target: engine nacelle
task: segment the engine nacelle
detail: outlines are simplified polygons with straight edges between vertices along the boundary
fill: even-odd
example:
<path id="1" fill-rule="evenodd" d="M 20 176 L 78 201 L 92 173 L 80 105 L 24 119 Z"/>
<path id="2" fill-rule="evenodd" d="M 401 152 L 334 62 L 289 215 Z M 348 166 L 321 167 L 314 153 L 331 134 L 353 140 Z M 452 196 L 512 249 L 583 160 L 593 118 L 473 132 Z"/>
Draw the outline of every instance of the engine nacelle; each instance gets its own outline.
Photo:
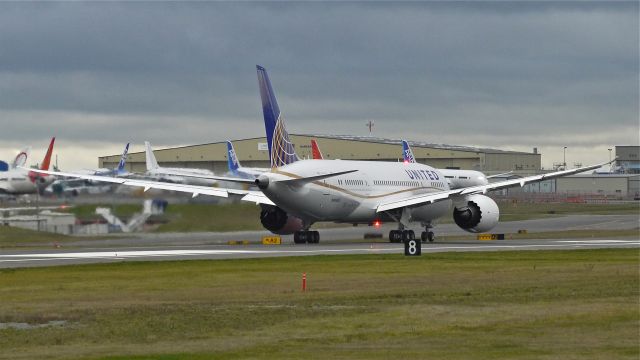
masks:
<path id="1" fill-rule="evenodd" d="M 288 214 L 283 210 L 278 207 L 268 207 L 262 209 L 260 216 L 261 224 L 268 230 L 275 234 L 284 235 L 291 234 L 297 231 L 303 230 L 304 225 L 302 220 Z"/>
<path id="2" fill-rule="evenodd" d="M 466 204 L 454 207 L 453 217 L 456 224 L 461 228 L 466 231 L 474 233 L 479 233 L 488 231 L 495 227 L 499 220 L 499 210 L 498 206 L 494 200 L 484 195 L 472 195 L 465 198 Z"/>

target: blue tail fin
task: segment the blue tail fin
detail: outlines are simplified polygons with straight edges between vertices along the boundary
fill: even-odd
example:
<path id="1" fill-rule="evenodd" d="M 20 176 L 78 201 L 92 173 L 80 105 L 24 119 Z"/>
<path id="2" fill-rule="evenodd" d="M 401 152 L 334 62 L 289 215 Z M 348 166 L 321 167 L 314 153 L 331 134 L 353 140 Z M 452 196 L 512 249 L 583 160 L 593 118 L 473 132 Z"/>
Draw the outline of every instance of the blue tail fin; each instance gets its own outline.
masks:
<path id="1" fill-rule="evenodd" d="M 237 158 L 233 145 L 231 141 L 227 141 L 228 157 L 228 167 L 230 172 L 234 174 L 236 174 L 238 169 L 240 166 L 240 164 Z"/>
<path id="2" fill-rule="evenodd" d="M 269 149 L 271 168 L 278 167 L 295 162 L 299 159 L 295 152 L 294 147 L 285 128 L 284 119 L 281 114 L 278 104 L 265 68 L 257 65 L 258 80 L 262 103 L 266 134 Z"/>
<path id="3" fill-rule="evenodd" d="M 123 152 L 121 158 L 119 162 L 116 170 L 116 174 L 121 174 L 125 172 L 125 168 L 126 160 L 128 155 L 129 143 L 127 143 Z"/>
<path id="4" fill-rule="evenodd" d="M 411 149 L 407 141 L 406 140 L 402 140 L 403 154 L 403 161 L 406 163 L 416 163 L 415 158 Z"/>

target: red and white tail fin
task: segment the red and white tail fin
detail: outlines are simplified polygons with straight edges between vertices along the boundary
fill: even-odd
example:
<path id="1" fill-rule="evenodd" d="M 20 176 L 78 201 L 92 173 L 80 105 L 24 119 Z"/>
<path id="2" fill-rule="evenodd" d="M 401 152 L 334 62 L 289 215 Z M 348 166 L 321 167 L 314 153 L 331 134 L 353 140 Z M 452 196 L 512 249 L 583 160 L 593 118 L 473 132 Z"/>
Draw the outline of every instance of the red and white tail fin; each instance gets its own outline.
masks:
<path id="1" fill-rule="evenodd" d="M 25 166 L 29 156 L 31 148 L 30 147 L 26 147 L 19 152 L 11 165 L 11 168 L 14 169 L 18 167 Z"/>
<path id="2" fill-rule="evenodd" d="M 55 137 L 53 137 L 49 145 L 46 155 L 41 164 L 39 169 L 42 170 L 48 171 L 50 166 L 51 158 L 52 153 L 55 140 Z M 28 176 L 31 182 L 35 183 L 38 181 L 42 182 L 47 175 L 45 174 L 40 174 L 34 171 L 29 171 Z"/>
<path id="3" fill-rule="evenodd" d="M 312 150 L 312 155 L 313 159 L 317 160 L 318 159 L 323 159 L 323 156 L 321 152 L 315 139 L 313 139 L 311 140 Z"/>
<path id="4" fill-rule="evenodd" d="M 40 167 L 40 170 L 49 170 L 53 148 L 55 140 L 55 137 L 53 137 L 50 142 L 47 152 L 43 161 Z"/>

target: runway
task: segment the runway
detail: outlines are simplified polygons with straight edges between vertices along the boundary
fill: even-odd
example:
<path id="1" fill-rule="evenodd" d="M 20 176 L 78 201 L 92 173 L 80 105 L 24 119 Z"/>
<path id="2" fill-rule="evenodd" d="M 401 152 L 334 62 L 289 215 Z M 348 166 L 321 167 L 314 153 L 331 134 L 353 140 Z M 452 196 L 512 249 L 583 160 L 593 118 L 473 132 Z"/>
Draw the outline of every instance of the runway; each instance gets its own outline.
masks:
<path id="1" fill-rule="evenodd" d="M 84 248 L 89 247 L 93 248 L 100 247 L 116 248 L 134 246 L 187 246 L 225 244 L 230 240 L 244 240 L 257 243 L 261 241 L 262 236 L 269 235 L 269 231 L 261 230 L 259 231 L 209 232 L 170 233 L 155 233 L 123 234 L 115 238 L 105 239 L 93 239 L 89 241 L 80 240 L 66 243 L 67 246 Z M 639 225 L 638 215 L 571 215 L 567 216 L 500 223 L 491 233 L 516 233 L 523 228 L 530 233 L 539 232 L 594 229 L 603 230 L 636 229 Z M 320 228 L 321 242 L 329 241 L 362 240 L 364 235 L 368 233 L 378 234 L 386 238 L 389 231 L 396 228 L 396 224 L 386 224 L 379 229 L 365 226 L 330 228 Z M 448 236 L 462 236 L 471 235 L 453 224 L 439 224 L 434 229 L 437 237 Z M 282 236 L 283 243 L 293 243 L 293 236 Z M 413 228 L 418 233 L 423 230 L 419 228 Z"/>
<path id="2" fill-rule="evenodd" d="M 378 254 L 403 254 L 404 248 L 402 244 L 379 243 L 345 243 L 339 244 L 272 245 L 252 245 L 230 246 L 226 245 L 188 246 L 172 246 L 137 248 L 129 247 L 117 249 L 76 251 L 70 250 L 11 251 L 0 254 L 0 268 L 14 268 L 25 267 L 132 261 L 155 261 L 178 260 L 207 259 L 211 260 L 292 256 Z M 640 248 L 640 239 L 621 240 L 613 239 L 556 239 L 554 240 L 520 240 L 448 242 L 423 244 L 422 248 L 423 256 L 439 252 L 494 251 L 542 250 L 556 250 L 606 248 Z"/>

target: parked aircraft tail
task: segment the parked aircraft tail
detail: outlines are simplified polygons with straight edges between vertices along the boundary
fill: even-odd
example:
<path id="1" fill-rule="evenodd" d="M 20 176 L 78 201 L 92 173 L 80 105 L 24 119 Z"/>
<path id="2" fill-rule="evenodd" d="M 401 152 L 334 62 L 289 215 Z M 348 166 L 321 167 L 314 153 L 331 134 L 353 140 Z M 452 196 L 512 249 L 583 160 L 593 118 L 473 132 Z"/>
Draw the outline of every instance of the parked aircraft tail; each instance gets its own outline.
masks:
<path id="1" fill-rule="evenodd" d="M 406 163 L 415 163 L 416 161 L 412 151 L 407 141 L 406 140 L 402 140 L 403 154 L 403 161 Z"/>
<path id="2" fill-rule="evenodd" d="M 145 142 L 146 166 L 148 172 L 149 171 L 150 171 L 158 169 L 159 167 L 151 146 L 150 142 L 146 141 Z"/>
<path id="3" fill-rule="evenodd" d="M 53 137 L 50 142 L 49 146 L 44 159 L 40 167 L 40 170 L 49 170 L 50 163 L 54 144 L 55 140 L 55 137 Z"/>
<path id="4" fill-rule="evenodd" d="M 127 143 L 124 150 L 122 154 L 116 170 L 116 174 L 121 174 L 125 172 L 125 166 L 128 154 L 129 145 L 131 144 Z"/>
<path id="5" fill-rule="evenodd" d="M 240 164 L 231 141 L 227 141 L 228 157 L 228 167 L 230 172 L 235 174 L 240 166 Z"/>
<path id="6" fill-rule="evenodd" d="M 267 73 L 264 67 L 257 65 L 257 70 L 259 86 L 261 96 L 264 120 L 270 158 L 270 163 L 272 168 L 281 166 L 295 162 L 299 159 L 296 153 L 292 142 L 291 142 L 285 126 L 284 119 L 281 113 Z"/>
<path id="7" fill-rule="evenodd" d="M 26 147 L 19 152 L 12 163 L 11 164 L 11 169 L 14 169 L 20 166 L 24 166 L 28 165 L 26 163 L 30 154 L 31 147 Z"/>
<path id="8" fill-rule="evenodd" d="M 50 165 L 53 148 L 55 140 L 55 136 L 51 140 L 45 156 L 41 164 L 39 169 L 42 170 L 48 171 Z M 46 183 L 45 177 L 48 175 L 38 173 L 34 171 L 29 171 L 28 176 L 32 183 L 37 183 L 35 182 L 41 183 Z"/>
<path id="9" fill-rule="evenodd" d="M 311 139 L 312 151 L 312 155 L 313 159 L 323 159 L 323 156 L 315 139 Z"/>

